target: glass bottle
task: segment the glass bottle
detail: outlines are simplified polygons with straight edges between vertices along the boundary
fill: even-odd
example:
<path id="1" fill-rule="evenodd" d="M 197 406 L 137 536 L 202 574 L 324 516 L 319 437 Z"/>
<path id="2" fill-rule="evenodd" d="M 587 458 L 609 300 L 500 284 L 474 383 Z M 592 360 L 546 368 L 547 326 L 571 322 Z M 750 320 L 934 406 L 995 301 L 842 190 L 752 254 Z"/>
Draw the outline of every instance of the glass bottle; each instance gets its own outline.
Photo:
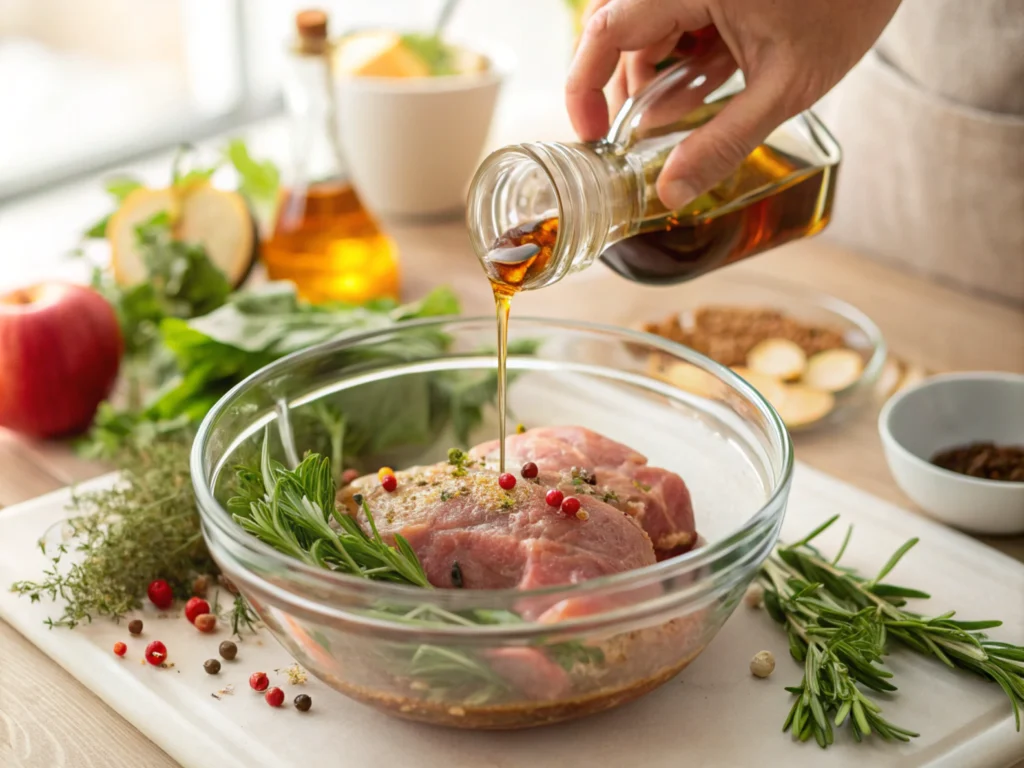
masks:
<path id="1" fill-rule="evenodd" d="M 328 301 L 364 302 L 379 297 L 399 298 L 399 273 L 396 248 L 364 206 L 349 179 L 340 147 L 332 75 L 332 47 L 327 38 L 327 16 L 319 11 L 305 11 L 296 15 L 297 37 L 289 53 L 285 97 L 291 121 L 291 164 L 280 198 L 273 234 L 263 245 L 263 258 L 270 278 L 293 280 L 303 298 L 316 303 Z"/>
<path id="2" fill-rule="evenodd" d="M 841 148 L 820 121 L 807 110 L 777 128 L 729 178 L 679 211 L 665 209 L 655 191 L 656 178 L 673 148 L 722 109 L 743 87 L 743 79 L 722 40 L 711 30 L 683 42 L 676 61 L 622 107 L 605 139 L 590 144 L 535 142 L 504 147 L 484 159 L 471 184 L 466 218 L 473 246 L 496 291 L 507 294 L 546 286 L 601 260 L 619 274 L 637 282 L 652 284 L 678 283 L 785 243 L 820 232 L 829 221 Z"/>

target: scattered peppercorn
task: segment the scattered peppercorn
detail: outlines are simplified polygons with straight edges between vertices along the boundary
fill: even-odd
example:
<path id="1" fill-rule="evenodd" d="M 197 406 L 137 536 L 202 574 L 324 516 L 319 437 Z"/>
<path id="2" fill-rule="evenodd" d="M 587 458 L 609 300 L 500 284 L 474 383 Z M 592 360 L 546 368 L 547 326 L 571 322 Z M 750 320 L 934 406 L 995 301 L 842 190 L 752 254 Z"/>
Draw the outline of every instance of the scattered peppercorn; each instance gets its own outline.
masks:
<path id="1" fill-rule="evenodd" d="M 300 694 L 294 698 L 294 705 L 297 710 L 301 712 L 307 712 L 311 707 L 312 702 L 310 696 L 306 694 Z"/>
<path id="2" fill-rule="evenodd" d="M 453 562 L 451 570 L 451 577 L 452 583 L 455 588 L 463 588 L 464 584 L 463 574 L 460 565 L 457 560 Z"/>
<path id="3" fill-rule="evenodd" d="M 122 642 L 115 642 L 113 647 L 113 651 L 117 656 L 122 657 L 126 654 L 127 650 L 127 646 Z"/>
<path id="4" fill-rule="evenodd" d="M 209 578 L 205 575 L 201 575 L 194 578 L 192 589 L 193 594 L 204 599 L 207 595 L 209 584 Z"/>
<path id="5" fill-rule="evenodd" d="M 750 585 L 744 596 L 744 602 L 746 606 L 752 609 L 757 609 L 763 606 L 764 588 L 755 583 Z"/>
<path id="6" fill-rule="evenodd" d="M 169 608 L 173 602 L 173 592 L 168 582 L 162 579 L 158 579 L 151 582 L 147 589 L 147 593 L 148 597 L 152 603 L 162 610 Z"/>
<path id="7" fill-rule="evenodd" d="M 364 500 L 364 495 L 357 493 L 352 496 L 353 501 L 356 505 L 362 507 Z"/>
<path id="8" fill-rule="evenodd" d="M 265 699 L 268 705 L 272 707 L 279 707 L 283 704 L 284 698 L 284 692 L 279 687 L 273 687 L 266 691 L 265 695 Z"/>
<path id="9" fill-rule="evenodd" d="M 143 630 L 143 621 L 138 619 L 134 619 L 129 622 L 128 626 L 128 630 L 131 635 L 136 636 L 140 635 Z"/>
<path id="10" fill-rule="evenodd" d="M 185 615 L 189 622 L 195 624 L 196 620 L 198 616 L 210 613 L 210 607 L 207 601 L 199 597 L 192 597 L 187 602 L 185 608 Z"/>
<path id="11" fill-rule="evenodd" d="M 148 644 L 145 650 L 145 658 L 151 665 L 158 666 L 165 662 L 167 657 L 167 650 L 165 645 L 161 641 L 155 640 Z"/>
<path id="12" fill-rule="evenodd" d="M 589 514 L 586 510 L 580 509 L 575 513 L 575 517 L 581 521 L 585 521 L 589 520 Z"/>
<path id="13" fill-rule="evenodd" d="M 219 660 L 215 659 L 209 659 L 204 662 L 203 666 L 207 674 L 214 675 L 219 673 L 221 669 L 221 664 Z"/>
<path id="14" fill-rule="evenodd" d="M 196 617 L 194 624 L 199 631 L 205 633 L 210 633 L 214 632 L 216 628 L 217 618 L 214 614 L 204 613 Z"/>
<path id="15" fill-rule="evenodd" d="M 524 424 L 522 423 L 518 423 L 516 427 L 516 434 L 522 434 L 526 432 L 527 430 Z"/>
<path id="16" fill-rule="evenodd" d="M 580 510 L 580 502 L 578 498 L 570 496 L 570 497 L 565 498 L 560 507 L 562 513 L 566 516 L 575 516 Z"/>
<path id="17" fill-rule="evenodd" d="M 753 658 L 750 663 L 750 670 L 753 675 L 760 678 L 766 678 L 774 671 L 775 665 L 774 655 L 769 651 L 764 651 L 759 651 Z"/>
<path id="18" fill-rule="evenodd" d="M 219 648 L 219 655 L 226 660 L 231 661 L 235 659 L 237 655 L 237 647 L 234 642 L 226 640 L 220 643 Z"/>
<path id="19" fill-rule="evenodd" d="M 521 469 L 521 474 L 524 479 L 533 479 L 537 477 L 539 473 L 538 466 L 533 462 L 526 462 Z"/>
<path id="20" fill-rule="evenodd" d="M 545 500 L 548 505 L 557 508 L 562 505 L 564 496 L 562 492 L 556 489 L 551 489 L 546 493 Z"/>
<path id="21" fill-rule="evenodd" d="M 391 493 L 396 490 L 398 483 L 397 478 L 392 474 L 385 475 L 381 478 L 380 483 L 383 488 L 386 492 Z"/>
<path id="22" fill-rule="evenodd" d="M 359 476 L 359 471 L 353 468 L 345 469 L 341 477 L 342 485 L 348 485 L 355 481 Z"/>
<path id="23" fill-rule="evenodd" d="M 269 680 L 267 676 L 264 672 L 255 672 L 250 676 L 249 681 L 250 687 L 255 690 L 261 692 L 266 690 L 269 685 Z"/>
<path id="24" fill-rule="evenodd" d="M 510 473 L 504 473 L 499 476 L 498 481 L 500 487 L 507 491 L 512 490 L 515 486 L 517 481 L 514 475 Z"/>

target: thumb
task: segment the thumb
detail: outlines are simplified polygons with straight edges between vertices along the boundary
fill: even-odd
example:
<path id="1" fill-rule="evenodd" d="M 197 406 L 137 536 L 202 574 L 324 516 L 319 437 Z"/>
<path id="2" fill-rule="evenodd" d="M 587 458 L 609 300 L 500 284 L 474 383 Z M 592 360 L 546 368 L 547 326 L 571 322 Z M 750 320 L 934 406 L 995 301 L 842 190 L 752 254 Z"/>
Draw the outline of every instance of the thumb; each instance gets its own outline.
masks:
<path id="1" fill-rule="evenodd" d="M 761 78 L 758 85 L 751 85 L 736 95 L 716 116 L 685 138 L 669 155 L 657 181 L 656 188 L 662 203 L 670 210 L 680 210 L 699 195 L 726 179 L 763 140 L 789 116 L 778 93 Z"/>

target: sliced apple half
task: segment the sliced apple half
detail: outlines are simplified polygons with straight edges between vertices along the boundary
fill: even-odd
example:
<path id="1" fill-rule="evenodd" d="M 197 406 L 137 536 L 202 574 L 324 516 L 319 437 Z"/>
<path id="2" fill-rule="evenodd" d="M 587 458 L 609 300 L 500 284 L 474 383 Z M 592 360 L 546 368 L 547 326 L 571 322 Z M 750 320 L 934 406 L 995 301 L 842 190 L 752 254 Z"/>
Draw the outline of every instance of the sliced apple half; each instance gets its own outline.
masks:
<path id="1" fill-rule="evenodd" d="M 780 338 L 770 338 L 759 343 L 750 350 L 747 357 L 747 367 L 758 373 L 779 378 L 785 380 L 795 380 L 801 376 L 807 364 L 807 358 L 802 348 L 791 340 Z"/>
<path id="2" fill-rule="evenodd" d="M 803 382 L 814 388 L 835 393 L 845 389 L 855 383 L 863 373 L 864 365 L 861 355 L 854 350 L 846 348 L 828 350 L 815 354 L 808 360 L 806 369 L 802 378 Z"/>
<path id="3" fill-rule="evenodd" d="M 184 188 L 138 189 L 127 196 L 108 224 L 107 236 L 111 246 L 113 271 L 117 282 L 123 285 L 136 284 L 147 279 L 148 273 L 138 242 L 136 228 L 165 211 L 171 219 L 173 237 L 183 242 L 202 245 L 213 264 L 223 272 L 233 287 L 241 286 L 258 258 L 258 239 L 255 223 L 241 194 L 216 189 L 205 182 Z"/>

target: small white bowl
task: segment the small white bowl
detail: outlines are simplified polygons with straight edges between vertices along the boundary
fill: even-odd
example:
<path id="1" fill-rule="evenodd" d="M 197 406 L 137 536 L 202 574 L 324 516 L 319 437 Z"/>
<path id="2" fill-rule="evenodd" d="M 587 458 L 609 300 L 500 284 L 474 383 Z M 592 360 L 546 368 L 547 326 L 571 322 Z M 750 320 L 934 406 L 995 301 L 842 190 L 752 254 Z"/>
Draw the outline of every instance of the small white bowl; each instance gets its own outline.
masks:
<path id="1" fill-rule="evenodd" d="M 976 442 L 993 442 L 999 445 L 1024 446 L 1024 375 L 995 372 L 938 375 L 897 394 L 885 404 L 879 418 L 879 429 L 889 467 L 898 486 L 926 512 L 945 523 L 975 533 L 1006 535 L 1024 533 L 1024 483 L 981 479 L 942 469 L 929 462 L 939 451 Z"/>
<path id="2" fill-rule="evenodd" d="M 338 77 L 336 88 L 341 143 L 354 183 L 364 201 L 372 211 L 387 216 L 410 217 L 432 217 L 455 213 L 464 207 L 468 184 L 482 157 L 501 86 L 514 68 L 514 57 L 506 47 L 478 43 L 464 47 L 483 53 L 490 62 L 486 72 L 416 78 Z"/>

